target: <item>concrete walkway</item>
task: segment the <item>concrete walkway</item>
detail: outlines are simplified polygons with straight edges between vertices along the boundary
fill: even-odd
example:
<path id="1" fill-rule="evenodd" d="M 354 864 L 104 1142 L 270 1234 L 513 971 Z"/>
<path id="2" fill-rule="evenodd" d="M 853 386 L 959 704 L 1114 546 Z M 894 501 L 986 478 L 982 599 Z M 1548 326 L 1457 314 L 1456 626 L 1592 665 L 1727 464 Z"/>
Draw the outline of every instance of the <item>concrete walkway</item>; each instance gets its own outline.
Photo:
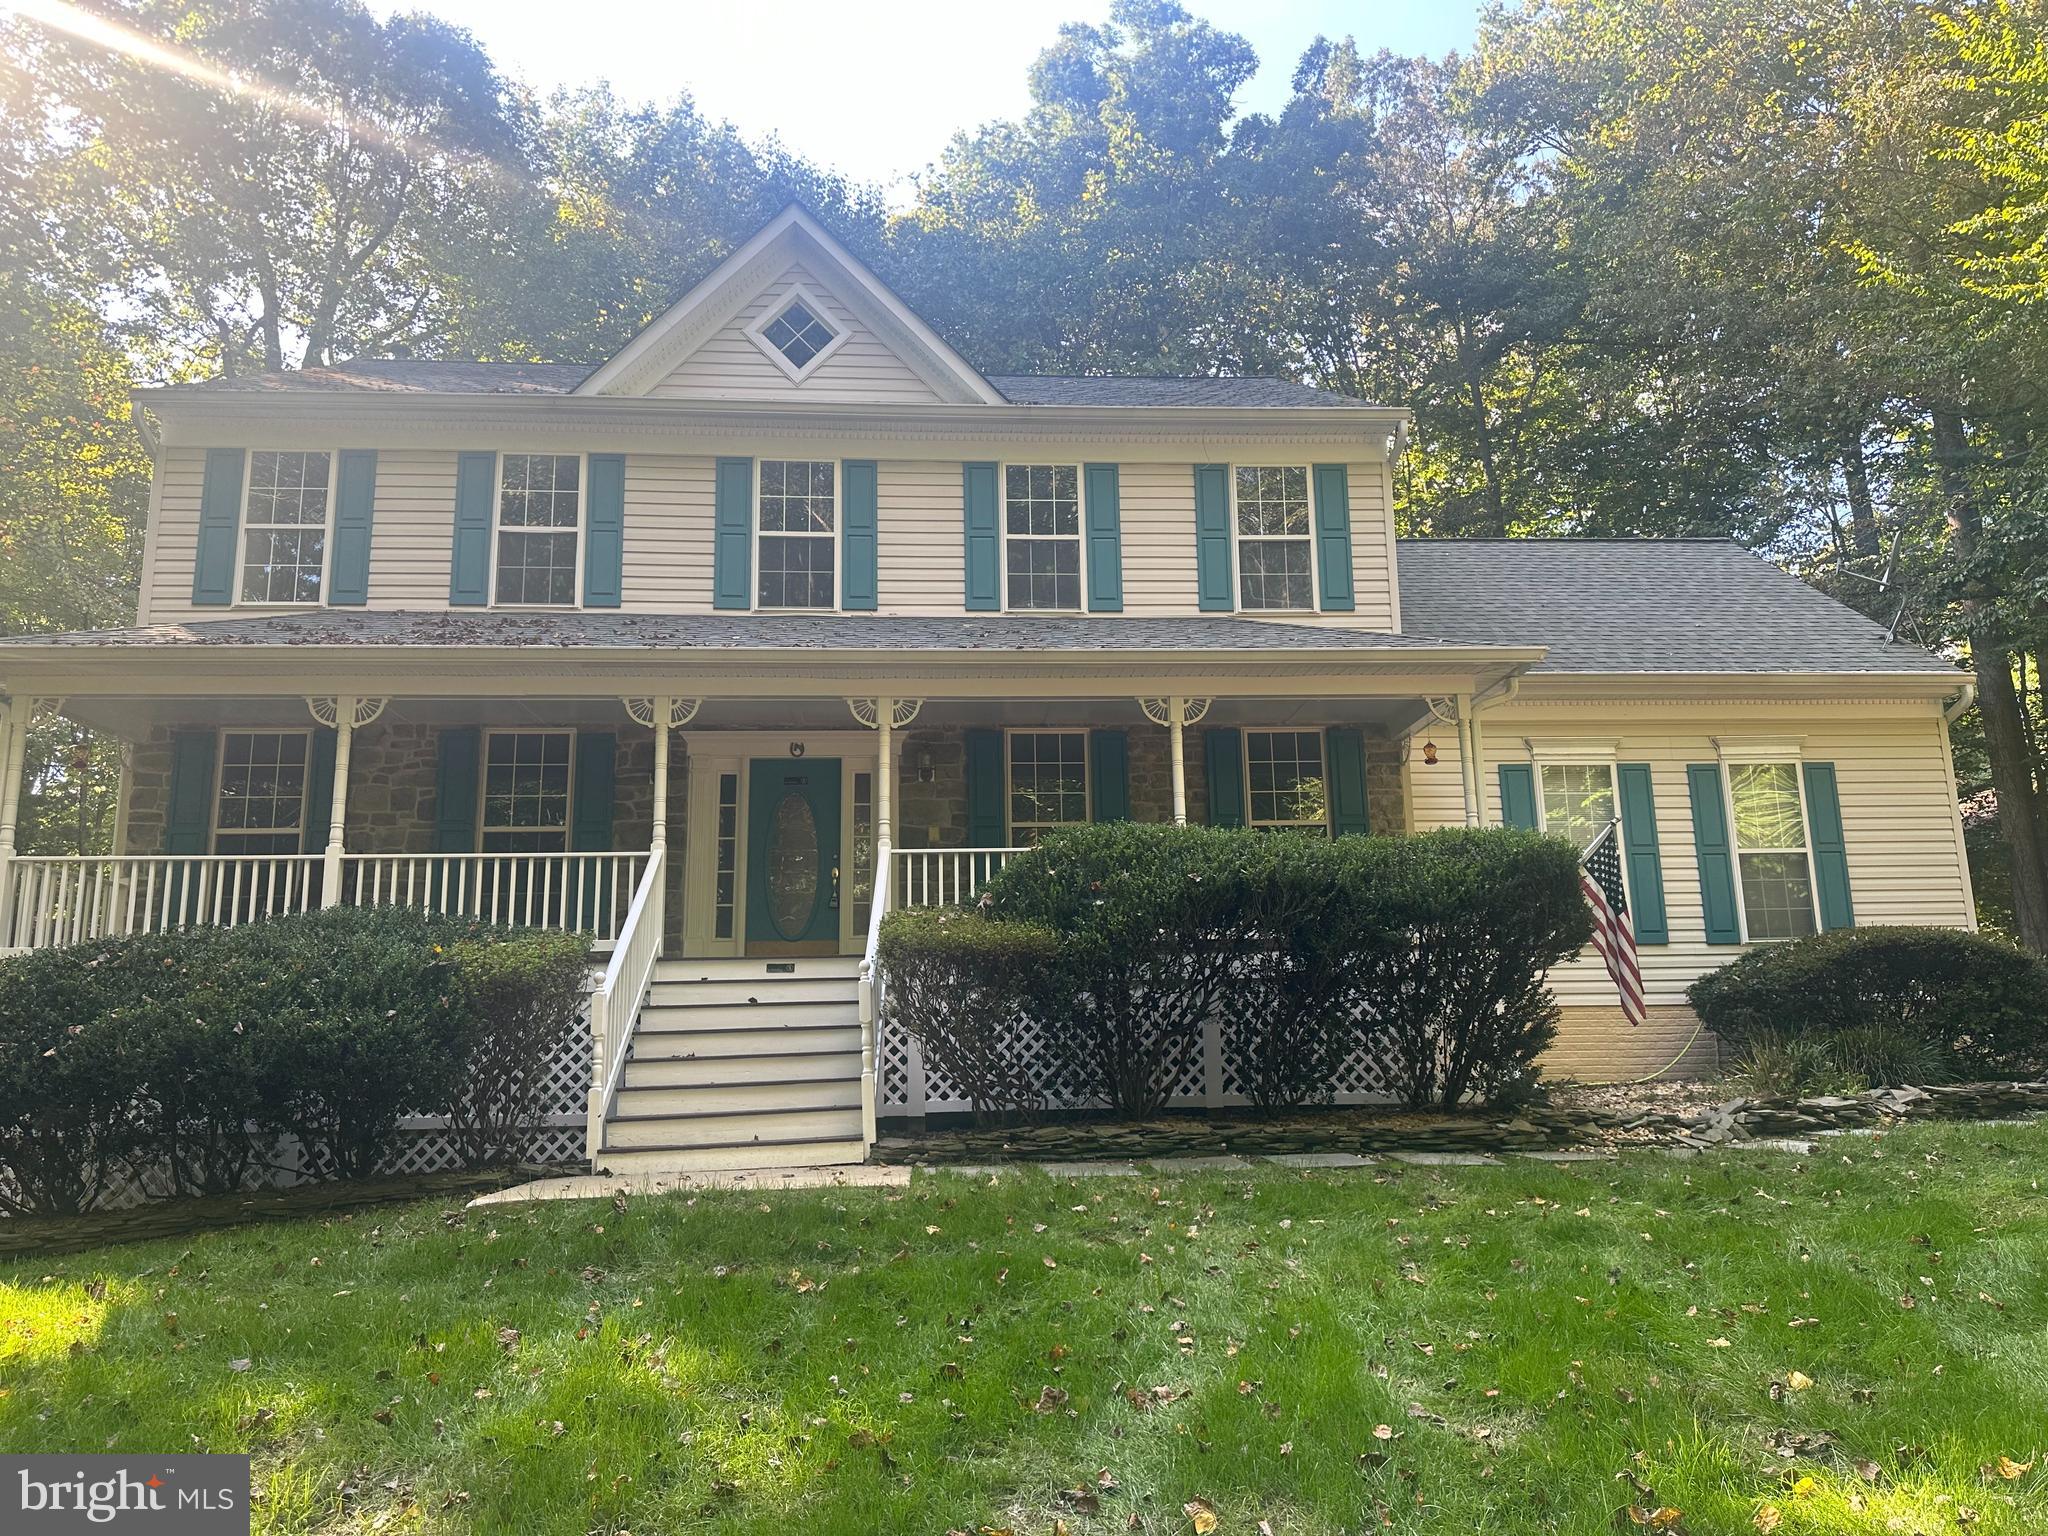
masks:
<path id="1" fill-rule="evenodd" d="M 708 1190 L 742 1190 L 759 1192 L 837 1187 L 858 1188 L 900 1188 L 909 1185 L 911 1172 L 908 1167 L 872 1164 L 615 1175 L 571 1175 L 543 1179 L 482 1195 L 469 1202 L 470 1208 L 539 1201 L 601 1199 L 620 1194 L 637 1195 Z"/>

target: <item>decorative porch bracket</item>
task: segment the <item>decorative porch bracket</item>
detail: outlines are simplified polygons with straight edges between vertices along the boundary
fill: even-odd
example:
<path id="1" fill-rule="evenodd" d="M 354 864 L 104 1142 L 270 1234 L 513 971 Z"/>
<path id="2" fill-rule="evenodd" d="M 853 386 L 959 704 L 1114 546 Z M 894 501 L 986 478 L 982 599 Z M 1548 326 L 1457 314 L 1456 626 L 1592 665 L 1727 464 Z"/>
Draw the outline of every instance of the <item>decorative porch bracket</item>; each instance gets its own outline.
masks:
<path id="1" fill-rule="evenodd" d="M 1138 702 L 1147 719 L 1157 725 L 1165 726 L 1169 730 L 1172 776 L 1173 819 L 1176 826 L 1187 823 L 1184 729 L 1203 720 L 1213 701 L 1209 698 L 1141 697 Z"/>
<path id="2" fill-rule="evenodd" d="M 323 851 L 321 905 L 332 907 L 342 901 L 342 863 L 353 732 L 380 719 L 388 703 L 387 697 L 336 696 L 306 696 L 305 703 L 316 723 L 336 730 L 336 739 L 329 827 Z"/>
<path id="3" fill-rule="evenodd" d="M 1477 739 L 1470 694 L 1453 696 L 1434 696 L 1424 699 L 1431 717 L 1453 728 L 1457 739 L 1466 826 L 1482 825 L 1483 785 L 1476 747 Z"/>
<path id="4" fill-rule="evenodd" d="M 669 731 L 691 723 L 701 707 L 701 698 L 682 699 L 665 697 L 625 697 L 621 701 L 629 717 L 638 724 L 654 730 L 653 802 L 650 835 L 650 851 L 665 850 L 667 843 L 670 753 Z M 665 722 L 665 727 L 657 727 L 657 722 Z"/>
<path id="5" fill-rule="evenodd" d="M 893 838 L 893 798 L 895 771 L 894 731 L 910 725 L 920 714 L 924 699 L 848 698 L 848 710 L 859 725 L 878 731 L 875 801 L 875 872 L 868 933 L 858 975 L 859 1019 L 861 1030 L 861 1088 L 864 1141 L 871 1147 L 876 1139 L 877 1102 L 876 1047 L 882 983 L 877 955 L 880 930 L 894 887 Z"/>

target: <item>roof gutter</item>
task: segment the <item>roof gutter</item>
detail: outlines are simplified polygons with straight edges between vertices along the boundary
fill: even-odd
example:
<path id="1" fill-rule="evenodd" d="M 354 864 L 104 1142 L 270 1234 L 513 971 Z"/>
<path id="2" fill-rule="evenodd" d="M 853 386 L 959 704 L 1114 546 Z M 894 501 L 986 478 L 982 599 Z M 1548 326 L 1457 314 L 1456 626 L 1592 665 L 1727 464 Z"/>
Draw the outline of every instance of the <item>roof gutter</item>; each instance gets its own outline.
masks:
<path id="1" fill-rule="evenodd" d="M 1976 682 L 1966 680 L 1954 702 L 1944 709 L 1942 716 L 1945 729 L 1952 729 L 1957 722 L 1975 703 L 1978 691 Z"/>
<path id="2" fill-rule="evenodd" d="M 153 462 L 159 459 L 162 445 L 162 441 L 142 393 L 138 391 L 132 395 L 130 418 L 149 456 Z"/>

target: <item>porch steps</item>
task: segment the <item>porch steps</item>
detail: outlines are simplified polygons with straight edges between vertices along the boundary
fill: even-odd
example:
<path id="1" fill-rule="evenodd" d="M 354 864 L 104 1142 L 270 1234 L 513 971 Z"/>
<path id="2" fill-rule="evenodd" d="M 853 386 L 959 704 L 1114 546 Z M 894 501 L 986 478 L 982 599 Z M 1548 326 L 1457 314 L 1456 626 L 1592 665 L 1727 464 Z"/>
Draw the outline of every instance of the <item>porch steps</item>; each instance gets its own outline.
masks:
<path id="1" fill-rule="evenodd" d="M 863 1161 L 857 985 L 858 959 L 834 956 L 772 962 L 761 959 L 667 960 L 658 963 L 650 992 L 628 1046 L 628 1056 L 596 1166 L 611 1174 L 856 1163 Z"/>

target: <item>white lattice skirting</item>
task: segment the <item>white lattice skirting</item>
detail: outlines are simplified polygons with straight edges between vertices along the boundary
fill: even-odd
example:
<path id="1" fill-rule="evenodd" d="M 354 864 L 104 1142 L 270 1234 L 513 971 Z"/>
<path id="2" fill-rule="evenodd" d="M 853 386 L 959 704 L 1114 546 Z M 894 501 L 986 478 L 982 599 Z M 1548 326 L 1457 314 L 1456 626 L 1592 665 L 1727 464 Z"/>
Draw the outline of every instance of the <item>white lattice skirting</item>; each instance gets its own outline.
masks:
<path id="1" fill-rule="evenodd" d="M 959 1088 L 924 1060 L 920 1042 L 885 1018 L 878 1036 L 879 1114 L 888 1117 L 920 1118 L 927 1115 L 971 1111 L 972 1105 Z M 1226 1108 L 1251 1104 L 1234 1059 L 1225 1047 L 1221 1022 L 1213 1018 L 1205 1031 L 1201 1050 L 1185 1063 L 1168 1102 L 1174 1108 Z M 1352 1052 L 1333 1077 L 1333 1102 L 1340 1104 L 1382 1103 L 1393 1100 L 1384 1063 L 1367 1044 Z M 1077 1084 L 1046 1080 L 1048 1073 L 1033 1071 L 1032 1076 L 1044 1084 L 1048 1103 L 1069 1108 L 1089 1107 L 1091 1102 Z M 1021 1019 L 1015 1037 L 1018 1053 L 1027 1060 L 1044 1054 L 1044 1033 L 1034 1021 Z"/>

